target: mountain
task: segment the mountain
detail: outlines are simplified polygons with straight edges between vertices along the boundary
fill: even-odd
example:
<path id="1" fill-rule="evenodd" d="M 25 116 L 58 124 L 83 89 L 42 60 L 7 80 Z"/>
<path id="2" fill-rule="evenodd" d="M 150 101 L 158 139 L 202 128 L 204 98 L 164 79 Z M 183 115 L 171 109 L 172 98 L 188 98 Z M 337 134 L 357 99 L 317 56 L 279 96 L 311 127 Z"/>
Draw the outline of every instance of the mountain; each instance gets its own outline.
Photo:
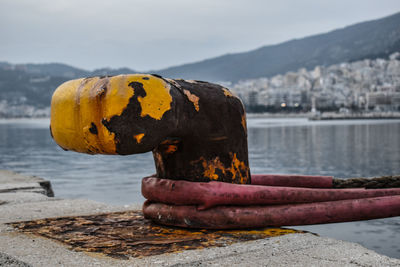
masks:
<path id="1" fill-rule="evenodd" d="M 120 68 L 116 69 L 106 68 L 100 68 L 102 69 L 97 69 L 92 72 L 91 71 L 91 76 L 100 76 L 111 75 L 128 74 L 138 73 L 137 71 L 127 68 Z"/>
<path id="2" fill-rule="evenodd" d="M 261 77 L 271 77 L 278 74 L 283 74 L 289 71 L 296 71 L 301 68 L 312 69 L 316 66 L 327 66 L 344 62 L 352 62 L 365 59 L 386 58 L 391 54 L 400 50 L 400 13 L 395 14 L 381 19 L 361 23 L 326 33 L 300 39 L 288 41 L 280 44 L 267 46 L 251 51 L 242 53 L 230 54 L 202 61 L 150 72 L 160 74 L 165 77 L 193 79 L 213 81 L 229 81 L 235 83 L 240 80 L 253 79 Z M 0 116 L 40 116 L 48 114 L 48 108 L 53 90 L 66 80 L 82 77 L 102 75 L 113 75 L 125 73 L 138 73 L 134 70 L 126 68 L 115 69 L 105 68 L 89 71 L 59 63 L 37 64 L 13 64 L 6 62 L 0 62 Z"/>
<path id="3" fill-rule="evenodd" d="M 32 75 L 47 76 L 45 75 L 56 77 L 63 77 L 72 79 L 78 77 L 82 77 L 87 76 L 90 72 L 64 64 L 58 63 L 50 63 L 46 64 L 21 64 L 16 66 L 16 67 L 26 71 L 25 72 Z"/>
<path id="4" fill-rule="evenodd" d="M 5 62 L 0 62 L 0 117 L 20 117 L 43 116 L 48 115 L 48 107 L 50 104 L 51 97 L 54 91 L 59 85 L 68 80 L 82 77 L 108 75 L 114 75 L 124 73 L 135 73 L 135 71 L 127 68 L 113 69 L 108 68 L 98 69 L 94 71 L 88 71 L 70 66 L 65 64 L 58 63 L 36 64 L 12 64 Z"/>
<path id="5" fill-rule="evenodd" d="M 108 68 L 103 68 L 97 69 L 93 71 L 89 71 L 78 68 L 64 64 L 60 63 L 53 63 L 31 64 L 32 63 L 24 64 L 11 64 L 7 62 L 0 62 L 0 71 L 17 71 L 26 73 L 26 75 L 31 76 L 44 76 L 61 77 L 71 79 L 82 77 L 93 76 L 126 74 L 131 73 L 137 73 L 137 71 L 127 68 L 120 68 L 116 69 Z"/>
<path id="6" fill-rule="evenodd" d="M 197 62 L 154 71 L 160 75 L 172 78 L 182 78 L 215 81 L 227 81 L 236 82 L 240 80 L 262 77 L 270 77 L 274 75 L 291 71 L 296 71 L 301 68 L 311 69 L 318 65 L 326 66 L 343 62 L 348 62 L 360 60 L 367 58 L 373 59 L 379 57 L 385 58 L 392 53 L 400 50 L 400 12 L 381 19 L 360 23 L 337 30 L 300 39 L 291 40 L 280 44 L 265 46 L 249 52 L 229 54 Z"/>

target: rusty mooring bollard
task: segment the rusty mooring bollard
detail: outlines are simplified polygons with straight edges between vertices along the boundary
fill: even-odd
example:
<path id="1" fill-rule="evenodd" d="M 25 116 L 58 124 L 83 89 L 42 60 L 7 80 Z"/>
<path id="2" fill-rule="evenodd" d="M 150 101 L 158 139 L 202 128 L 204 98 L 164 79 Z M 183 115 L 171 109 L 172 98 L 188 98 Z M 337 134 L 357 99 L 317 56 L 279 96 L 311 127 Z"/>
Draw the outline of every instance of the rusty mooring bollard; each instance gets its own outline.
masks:
<path id="1" fill-rule="evenodd" d="M 157 75 L 132 74 L 107 77 L 95 77 L 78 79 L 66 82 L 57 88 L 52 98 L 51 109 L 51 133 L 54 139 L 63 149 L 92 154 L 117 154 L 124 155 L 153 151 L 157 173 L 157 177 L 177 180 L 202 181 L 221 181 L 240 184 L 251 184 L 248 159 L 247 136 L 245 113 L 241 101 L 227 89 L 219 85 L 197 81 L 165 79 Z"/>
<path id="2" fill-rule="evenodd" d="M 142 179 L 142 193 L 147 199 L 143 206 L 144 217 L 161 224 L 193 228 L 226 229 L 266 227 L 339 222 L 400 216 L 400 189 L 336 189 L 336 185 L 346 185 L 342 182 L 326 176 L 276 175 L 255 175 L 251 182 L 248 158 L 246 121 L 243 105 L 229 90 L 218 85 L 205 82 L 165 79 L 157 75 L 134 74 L 109 77 L 94 77 L 75 80 L 64 83 L 53 94 L 51 109 L 51 132 L 54 139 L 63 149 L 87 153 L 118 154 L 123 155 L 153 151 L 157 173 L 155 177 Z M 352 184 L 380 184 L 381 180 L 354 179 Z M 397 185 L 398 180 L 386 179 L 392 185 Z"/>

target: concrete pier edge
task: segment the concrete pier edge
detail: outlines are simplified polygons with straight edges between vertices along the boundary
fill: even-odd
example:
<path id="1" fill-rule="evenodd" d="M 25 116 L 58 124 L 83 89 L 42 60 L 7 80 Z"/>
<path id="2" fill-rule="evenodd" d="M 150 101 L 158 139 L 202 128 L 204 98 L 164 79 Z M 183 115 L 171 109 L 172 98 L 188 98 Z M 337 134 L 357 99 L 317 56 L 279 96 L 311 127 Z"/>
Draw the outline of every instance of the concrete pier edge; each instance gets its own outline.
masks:
<path id="1" fill-rule="evenodd" d="M 217 247 L 179 252 L 141 258 L 131 258 L 127 260 L 121 260 L 99 255 L 73 251 L 63 244 L 44 238 L 17 232 L 5 223 L 72 215 L 85 215 L 108 212 L 141 209 L 141 204 L 134 204 L 127 206 L 114 206 L 89 200 L 79 199 L 60 199 L 52 196 L 51 183 L 41 178 L 18 174 L 10 171 L 0 170 L 0 266 L 216 266 L 359 266 L 400 266 L 400 260 L 388 257 L 367 249 L 358 244 L 328 238 L 324 238 L 309 234 L 293 234 L 265 239 L 238 243 L 225 247 Z"/>

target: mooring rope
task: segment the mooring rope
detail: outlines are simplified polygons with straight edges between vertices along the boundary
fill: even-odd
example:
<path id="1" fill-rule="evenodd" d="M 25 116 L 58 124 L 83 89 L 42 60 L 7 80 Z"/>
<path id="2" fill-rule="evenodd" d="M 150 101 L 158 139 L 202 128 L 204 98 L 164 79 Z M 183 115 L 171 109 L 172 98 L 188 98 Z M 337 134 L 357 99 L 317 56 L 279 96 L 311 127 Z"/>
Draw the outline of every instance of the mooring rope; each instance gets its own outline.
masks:
<path id="1" fill-rule="evenodd" d="M 395 188 L 400 187 L 400 175 L 394 175 L 392 176 L 386 176 L 370 178 L 358 177 L 360 178 L 350 178 L 346 179 L 340 178 L 334 178 L 333 181 L 333 188 L 366 188 L 370 189 L 389 188 Z"/>

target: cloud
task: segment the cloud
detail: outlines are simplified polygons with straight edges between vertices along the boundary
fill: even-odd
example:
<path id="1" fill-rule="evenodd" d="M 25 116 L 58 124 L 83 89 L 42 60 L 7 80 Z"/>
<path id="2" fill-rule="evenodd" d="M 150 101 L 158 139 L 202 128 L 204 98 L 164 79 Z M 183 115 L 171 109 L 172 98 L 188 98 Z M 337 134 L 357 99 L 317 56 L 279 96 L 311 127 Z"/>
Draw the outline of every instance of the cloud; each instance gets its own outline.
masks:
<path id="1" fill-rule="evenodd" d="M 1 0 L 0 5 L 0 35 L 3 39 L 0 43 L 0 60 L 15 62 L 64 62 L 80 67 L 91 69 L 104 66 L 119 67 L 126 66 L 141 70 L 154 69 L 202 59 L 230 52 L 244 51 L 267 45 L 322 32 L 366 20 L 382 17 L 400 10 L 400 2 L 396 0 L 385 0 L 379 1 L 361 0 L 345 1 L 341 0 L 329 2 L 313 0 L 295 1 L 284 0 L 278 1 L 244 0 L 206 0 L 198 1 L 176 0 L 163 1 L 139 0 L 116 0 L 112 1 L 76 0 L 35 0 Z"/>

